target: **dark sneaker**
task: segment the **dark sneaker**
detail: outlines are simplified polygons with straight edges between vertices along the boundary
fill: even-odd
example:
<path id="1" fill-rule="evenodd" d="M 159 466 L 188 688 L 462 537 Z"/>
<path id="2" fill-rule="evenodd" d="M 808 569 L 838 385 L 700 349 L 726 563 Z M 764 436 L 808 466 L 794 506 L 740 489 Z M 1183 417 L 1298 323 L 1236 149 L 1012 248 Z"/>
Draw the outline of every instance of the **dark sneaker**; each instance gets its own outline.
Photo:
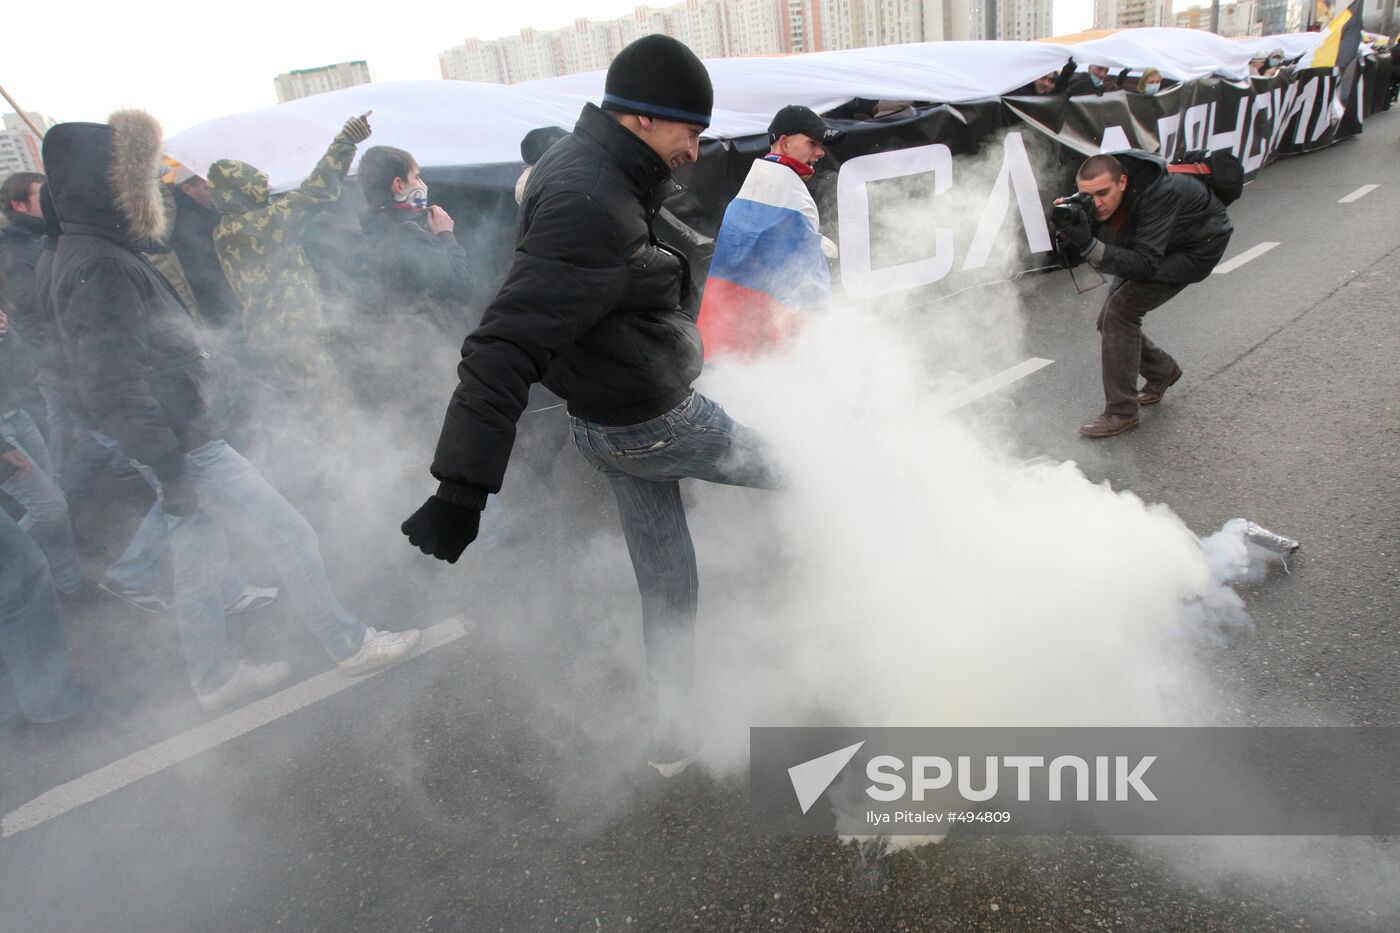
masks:
<path id="1" fill-rule="evenodd" d="M 169 612 L 170 606 L 165 600 L 153 594 L 140 592 L 122 587 L 110 581 L 100 583 L 100 589 L 104 592 L 116 597 L 133 606 L 145 612 L 156 614 Z"/>
<path id="2" fill-rule="evenodd" d="M 226 614 L 232 615 L 255 611 L 265 607 L 275 602 L 279 595 L 279 588 L 262 588 L 249 585 L 233 601 L 225 607 Z"/>
<path id="3" fill-rule="evenodd" d="M 114 462 L 110 468 L 111 475 L 117 480 L 122 481 L 129 481 L 143 478 L 142 475 L 132 460 L 124 458 Z"/>
<path id="4" fill-rule="evenodd" d="M 102 589 L 90 580 L 84 579 L 75 589 L 68 591 L 61 591 L 57 593 L 61 606 L 65 612 L 76 612 L 94 608 L 102 599 Z"/>

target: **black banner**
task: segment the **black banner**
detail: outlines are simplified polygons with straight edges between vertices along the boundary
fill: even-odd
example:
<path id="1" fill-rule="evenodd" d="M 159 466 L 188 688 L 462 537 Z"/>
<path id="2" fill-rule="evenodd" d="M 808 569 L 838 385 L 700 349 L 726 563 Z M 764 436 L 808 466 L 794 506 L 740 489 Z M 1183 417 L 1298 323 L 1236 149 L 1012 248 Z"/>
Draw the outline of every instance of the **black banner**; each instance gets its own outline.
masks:
<path id="1" fill-rule="evenodd" d="M 1151 95 L 1117 91 L 1097 96 L 1010 96 L 967 104 L 914 106 L 892 116 L 864 121 L 833 120 L 850 134 L 821 161 L 810 185 L 821 215 L 822 232 L 838 243 L 842 255 L 832 272 L 849 296 L 881 299 L 882 304 L 921 303 L 962 288 L 1056 265 L 1045 217 L 1051 199 L 1072 190 L 1075 169 L 1087 155 L 1130 148 L 1161 152 L 1169 158 L 1189 150 L 1233 151 L 1250 179 L 1280 156 L 1317 150 L 1362 131 L 1367 114 L 1388 108 L 1392 61 L 1388 54 L 1351 62 L 1343 69 L 1317 69 L 1238 82 L 1215 78 L 1183 82 Z M 698 162 L 676 170 L 681 187 L 658 218 L 657 234 L 690 255 L 695 281 L 704 282 L 711 241 L 753 161 L 768 150 L 767 137 L 703 142 Z M 506 186 L 519 171 L 485 166 L 424 171 L 436 195 L 452 214 L 483 219 L 476 229 L 496 231 L 492 239 L 470 243 L 490 282 L 503 275 L 514 243 L 500 232 L 513 229 L 514 207 Z"/>

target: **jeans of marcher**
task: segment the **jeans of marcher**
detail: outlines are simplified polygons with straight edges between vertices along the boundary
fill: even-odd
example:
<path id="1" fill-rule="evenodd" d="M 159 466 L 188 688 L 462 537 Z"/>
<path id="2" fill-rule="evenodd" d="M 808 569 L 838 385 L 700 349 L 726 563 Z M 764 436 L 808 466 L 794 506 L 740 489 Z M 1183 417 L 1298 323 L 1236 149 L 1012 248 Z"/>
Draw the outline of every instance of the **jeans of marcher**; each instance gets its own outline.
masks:
<path id="1" fill-rule="evenodd" d="M 169 549 L 170 541 L 166 517 L 158 499 L 152 505 L 119 559 L 108 568 L 105 574 L 106 581 L 123 590 L 144 594 L 155 594 L 159 587 L 163 560 Z M 247 583 L 235 567 L 231 563 L 225 569 L 221 585 L 221 598 L 224 606 L 230 605 L 247 589 Z"/>
<path id="2" fill-rule="evenodd" d="M 303 517 L 244 458 L 220 439 L 189 452 L 185 457 L 199 497 L 199 509 L 188 516 L 166 516 L 173 558 L 175 603 L 183 649 L 193 685 L 199 691 L 216 689 L 231 677 L 238 664 L 228 648 L 220 583 L 228 560 L 222 525 L 261 545 L 271 556 L 294 606 L 334 660 L 343 660 L 357 652 L 364 639 L 365 625 L 338 603 L 327 579 L 316 534 Z"/>
<path id="3" fill-rule="evenodd" d="M 648 670 L 660 730 L 681 737 L 691 720 L 694 667 L 694 632 L 698 601 L 698 579 L 695 551 L 688 527 L 678 480 L 690 478 L 731 485 L 775 489 L 782 484 L 769 448 L 760 434 L 732 419 L 717 403 L 694 392 L 684 402 L 655 419 L 631 426 L 605 426 L 571 417 L 572 438 L 582 455 L 606 476 L 618 504 L 621 523 L 640 592 Z"/>
<path id="4" fill-rule="evenodd" d="M 86 578 L 78 556 L 71 519 L 66 498 L 53 478 L 53 469 L 46 443 L 33 419 L 26 411 L 9 412 L 0 422 L 0 434 L 32 463 L 32 469 L 23 477 L 15 475 L 4 481 L 0 488 L 23 507 L 26 513 L 19 523 L 20 527 L 30 533 L 47 556 L 54 584 L 61 593 L 75 592 Z"/>
<path id="5" fill-rule="evenodd" d="M 0 509 L 0 660 L 8 671 L 15 688 L 20 712 L 32 722 L 57 722 L 80 712 L 91 700 L 73 679 L 59 604 L 51 580 L 48 562 L 38 544 L 6 513 Z"/>
<path id="6" fill-rule="evenodd" d="M 71 503 L 80 503 L 95 495 L 98 481 L 103 471 L 123 460 L 118 442 L 92 428 L 78 417 L 72 442 L 66 459 L 59 468 L 58 480 Z"/>
<path id="7" fill-rule="evenodd" d="M 56 477 L 60 478 L 69 453 L 71 440 L 75 427 L 72 411 L 61 388 L 62 376 L 58 371 L 48 367 L 42 367 L 39 371 L 38 388 L 47 409 L 48 432 L 46 440 Z"/>
<path id="8" fill-rule="evenodd" d="M 1185 288 L 1186 284 L 1130 281 L 1118 278 L 1113 281 L 1096 325 L 1102 336 L 1101 366 L 1105 398 L 1105 414 L 1132 415 L 1137 414 L 1138 375 L 1150 382 L 1164 382 L 1169 378 L 1176 364 L 1175 360 L 1143 334 L 1141 326 L 1145 314 L 1165 303 Z"/>

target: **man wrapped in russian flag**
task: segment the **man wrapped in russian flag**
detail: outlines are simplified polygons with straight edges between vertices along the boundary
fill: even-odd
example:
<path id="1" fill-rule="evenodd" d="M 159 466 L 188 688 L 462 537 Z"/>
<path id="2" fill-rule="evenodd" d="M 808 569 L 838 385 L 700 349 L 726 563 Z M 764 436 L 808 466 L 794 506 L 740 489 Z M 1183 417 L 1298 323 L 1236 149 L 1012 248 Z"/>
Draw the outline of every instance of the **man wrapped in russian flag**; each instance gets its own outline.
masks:
<path id="1" fill-rule="evenodd" d="M 736 198 L 728 205 L 717 239 L 698 321 L 707 360 L 727 354 L 750 355 L 773 350 L 796 330 L 801 313 L 821 308 L 831 291 L 827 260 L 836 256 L 836 245 L 820 234 L 818 209 L 806 185 L 828 146 L 841 143 L 846 133 L 828 126 L 815 112 L 803 106 L 788 106 L 779 111 L 769 126 L 770 152 L 754 163 Z"/>

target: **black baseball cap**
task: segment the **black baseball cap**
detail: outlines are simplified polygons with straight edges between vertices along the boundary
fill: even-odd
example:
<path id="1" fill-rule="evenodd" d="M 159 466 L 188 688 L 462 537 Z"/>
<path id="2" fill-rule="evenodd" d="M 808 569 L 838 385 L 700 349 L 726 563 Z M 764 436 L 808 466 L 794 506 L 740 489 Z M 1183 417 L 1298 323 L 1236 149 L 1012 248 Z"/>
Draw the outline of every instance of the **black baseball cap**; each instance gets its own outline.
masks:
<path id="1" fill-rule="evenodd" d="M 825 145 L 840 144 L 846 137 L 846 132 L 829 126 L 812 109 L 798 105 L 789 105 L 778 111 L 769 126 L 770 141 L 776 141 L 780 136 L 803 134 Z"/>

